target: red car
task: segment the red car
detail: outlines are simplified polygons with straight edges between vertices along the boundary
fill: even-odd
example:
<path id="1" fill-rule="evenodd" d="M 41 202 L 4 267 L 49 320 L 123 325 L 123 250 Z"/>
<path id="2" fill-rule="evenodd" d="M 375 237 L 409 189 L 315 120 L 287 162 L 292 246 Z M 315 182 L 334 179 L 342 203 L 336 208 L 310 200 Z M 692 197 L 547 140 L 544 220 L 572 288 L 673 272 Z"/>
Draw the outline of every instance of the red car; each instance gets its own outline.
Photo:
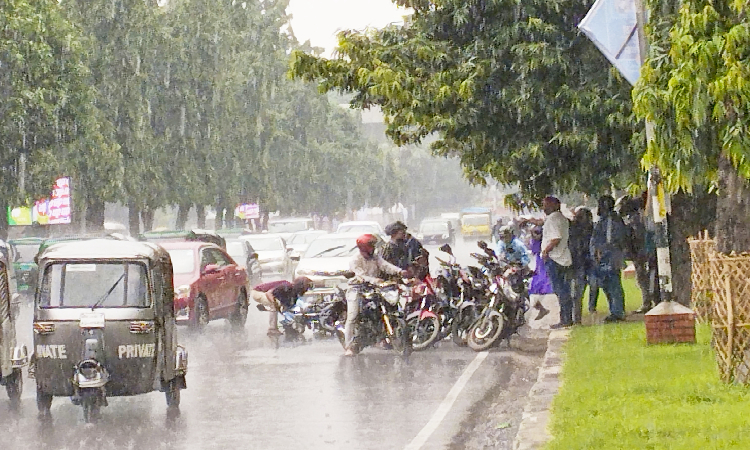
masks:
<path id="1" fill-rule="evenodd" d="M 202 242 L 165 242 L 159 244 L 168 251 L 171 257 L 173 267 L 175 291 L 174 307 L 178 324 L 187 324 L 198 330 L 202 330 L 210 320 L 226 318 L 237 328 L 243 328 L 246 321 L 248 308 L 248 279 L 246 271 L 242 268 L 223 250 L 218 245 Z"/>

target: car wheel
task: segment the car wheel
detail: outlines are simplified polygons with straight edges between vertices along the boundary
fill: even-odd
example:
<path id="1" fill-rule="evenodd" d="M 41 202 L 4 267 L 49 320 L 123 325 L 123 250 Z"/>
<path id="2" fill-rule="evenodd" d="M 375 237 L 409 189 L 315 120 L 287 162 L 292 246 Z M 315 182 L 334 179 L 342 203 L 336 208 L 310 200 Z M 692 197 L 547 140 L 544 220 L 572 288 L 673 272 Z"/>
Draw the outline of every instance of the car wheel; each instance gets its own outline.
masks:
<path id="1" fill-rule="evenodd" d="M 209 321 L 209 311 L 208 307 L 207 302 L 202 293 L 196 299 L 194 303 L 194 316 L 191 322 L 192 328 L 199 332 L 203 331 L 207 325 Z"/>
<path id="2" fill-rule="evenodd" d="M 248 298 L 245 289 L 241 289 L 236 300 L 235 309 L 230 317 L 230 321 L 232 325 L 235 329 L 240 329 L 244 328 L 247 319 L 248 311 Z"/>

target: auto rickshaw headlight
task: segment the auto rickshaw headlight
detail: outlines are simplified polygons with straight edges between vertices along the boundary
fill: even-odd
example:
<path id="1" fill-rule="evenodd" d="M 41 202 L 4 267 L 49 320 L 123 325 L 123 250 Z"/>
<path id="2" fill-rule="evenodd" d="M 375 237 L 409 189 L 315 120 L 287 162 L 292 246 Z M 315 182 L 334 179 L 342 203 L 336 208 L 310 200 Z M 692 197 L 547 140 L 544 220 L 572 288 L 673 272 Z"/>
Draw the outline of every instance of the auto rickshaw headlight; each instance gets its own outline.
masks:
<path id="1" fill-rule="evenodd" d="M 34 322 L 33 326 L 35 334 L 44 335 L 54 333 L 55 329 L 55 324 L 48 322 Z"/>
<path id="2" fill-rule="evenodd" d="M 151 333 L 154 329 L 154 323 L 147 321 L 132 321 L 129 328 L 131 333 L 140 334 L 144 334 Z"/>

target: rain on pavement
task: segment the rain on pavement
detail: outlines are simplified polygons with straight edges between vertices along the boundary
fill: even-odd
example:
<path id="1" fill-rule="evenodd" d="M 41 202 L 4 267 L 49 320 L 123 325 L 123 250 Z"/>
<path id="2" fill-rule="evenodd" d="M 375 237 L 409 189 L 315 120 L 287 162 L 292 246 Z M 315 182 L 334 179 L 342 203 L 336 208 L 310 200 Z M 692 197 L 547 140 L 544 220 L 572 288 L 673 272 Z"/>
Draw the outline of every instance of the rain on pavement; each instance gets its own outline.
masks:
<path id="1" fill-rule="evenodd" d="M 171 449 L 218 449 L 241 448 L 274 449 L 396 449 L 407 448 L 426 425 L 477 354 L 467 348 L 459 348 L 448 340 L 440 342 L 437 348 L 413 354 L 407 361 L 387 350 L 368 348 L 355 358 L 345 357 L 337 339 L 313 337 L 308 330 L 302 343 L 266 338 L 266 315 L 251 308 L 244 332 L 232 332 L 224 321 L 211 322 L 202 335 L 181 328 L 180 340 L 189 350 L 188 389 L 183 390 L 179 417 L 168 418 L 164 394 L 156 392 L 140 396 L 109 398 L 109 407 L 103 408 L 100 423 L 84 425 L 81 408 L 72 404 L 68 398 L 55 397 L 52 408 L 52 421 L 39 421 L 36 416 L 34 380 L 26 378 L 20 412 L 10 412 L 5 394 L 0 399 L 0 432 L 3 448 L 69 449 L 88 448 Z M 492 350 L 470 378 L 438 426 L 421 443 L 424 449 L 469 448 L 468 441 L 485 448 L 482 440 L 470 435 L 496 429 L 498 419 L 488 403 L 503 393 L 522 365 L 525 379 L 505 400 L 514 405 L 502 405 L 501 410 L 514 416 L 513 427 L 489 448 L 509 448 L 531 383 L 534 365 L 540 360 L 544 349 L 541 338 L 530 347 L 517 344 L 524 339 L 516 337 L 510 350 L 505 343 Z M 19 342 L 31 344 L 31 307 L 23 306 L 18 326 Z M 456 253 L 461 264 L 471 263 L 469 255 L 476 247 L 471 243 L 458 243 Z M 428 248 L 434 257 L 439 253 L 436 248 Z"/>

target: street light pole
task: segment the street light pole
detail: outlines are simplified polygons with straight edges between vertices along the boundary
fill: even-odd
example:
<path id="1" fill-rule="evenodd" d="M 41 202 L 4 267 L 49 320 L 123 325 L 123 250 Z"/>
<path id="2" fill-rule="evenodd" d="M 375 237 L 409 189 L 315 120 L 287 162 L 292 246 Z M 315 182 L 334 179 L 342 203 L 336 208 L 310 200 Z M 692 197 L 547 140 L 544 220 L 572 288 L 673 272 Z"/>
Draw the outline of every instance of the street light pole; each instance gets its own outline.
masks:
<path id="1" fill-rule="evenodd" d="M 672 284 L 671 262 L 669 244 L 668 215 L 671 211 L 669 195 L 664 186 L 662 173 L 657 166 L 651 166 L 648 177 L 648 188 L 649 202 L 652 209 L 651 213 L 655 224 L 655 244 L 657 248 L 657 262 L 659 281 L 660 299 L 666 302 L 671 301 L 673 289 Z M 634 0 L 636 15 L 636 27 L 638 38 L 640 59 L 641 65 L 645 62 L 648 52 L 648 42 L 645 34 L 646 12 L 643 0 Z M 647 145 L 655 140 L 653 123 L 647 119 L 645 125 Z"/>

